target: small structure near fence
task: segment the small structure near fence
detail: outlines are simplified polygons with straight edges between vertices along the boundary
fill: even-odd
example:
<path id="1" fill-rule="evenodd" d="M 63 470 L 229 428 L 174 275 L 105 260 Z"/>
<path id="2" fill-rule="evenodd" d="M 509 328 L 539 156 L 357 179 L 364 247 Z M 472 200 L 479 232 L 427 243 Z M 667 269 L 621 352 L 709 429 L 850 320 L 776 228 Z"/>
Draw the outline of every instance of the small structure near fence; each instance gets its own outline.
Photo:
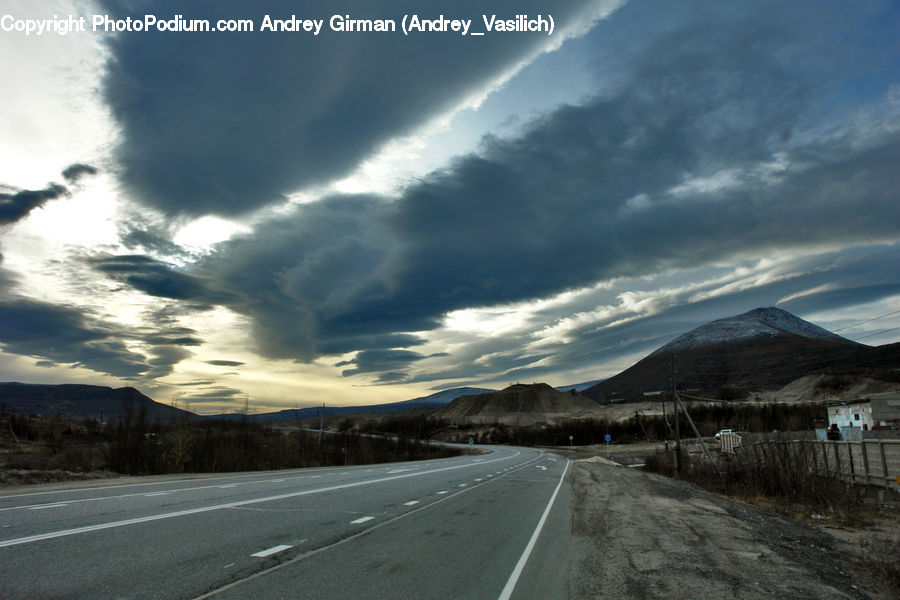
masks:
<path id="1" fill-rule="evenodd" d="M 894 426 L 900 425 L 900 392 L 875 393 L 863 398 L 829 401 L 827 406 L 828 420 L 829 426 L 835 424 L 841 429 L 844 439 L 862 439 L 862 432 L 871 431 L 873 427 Z"/>
<path id="2" fill-rule="evenodd" d="M 767 445 L 788 445 L 794 461 L 802 461 L 810 472 L 834 476 L 850 483 L 900 491 L 900 440 L 867 439 L 862 441 L 782 440 L 766 440 L 744 445 L 736 448 L 744 458 L 746 452 L 751 457 Z"/>

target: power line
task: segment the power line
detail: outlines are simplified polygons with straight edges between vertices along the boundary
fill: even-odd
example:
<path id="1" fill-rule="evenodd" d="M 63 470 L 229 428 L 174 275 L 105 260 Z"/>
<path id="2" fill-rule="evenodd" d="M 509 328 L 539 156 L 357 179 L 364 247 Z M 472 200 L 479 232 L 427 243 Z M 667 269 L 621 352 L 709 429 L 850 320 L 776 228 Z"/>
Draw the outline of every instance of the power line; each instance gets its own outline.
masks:
<path id="1" fill-rule="evenodd" d="M 866 323 L 889 316 L 900 313 L 900 310 L 895 311 L 876 317 L 872 318 L 840 328 L 832 331 L 834 333 L 857 326 L 858 325 Z"/>
<path id="2" fill-rule="evenodd" d="M 871 337 L 900 329 L 900 326 L 889 329 L 878 331 L 872 333 L 858 338 L 854 338 L 854 341 L 857 341 Z"/>

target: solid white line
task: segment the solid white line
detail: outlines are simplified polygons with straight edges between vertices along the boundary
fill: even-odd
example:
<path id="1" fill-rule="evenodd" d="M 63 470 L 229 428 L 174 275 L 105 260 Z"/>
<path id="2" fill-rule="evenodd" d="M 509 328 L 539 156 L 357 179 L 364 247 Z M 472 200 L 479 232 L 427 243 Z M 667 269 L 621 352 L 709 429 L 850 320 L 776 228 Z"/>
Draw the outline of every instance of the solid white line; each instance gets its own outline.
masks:
<path id="1" fill-rule="evenodd" d="M 151 497 L 169 495 L 169 492 L 156 492 L 154 493 L 149 493 L 143 495 L 146 497 Z"/>
<path id="2" fill-rule="evenodd" d="M 279 545 L 253 554 L 252 553 L 251 557 L 263 558 L 283 551 L 294 547 L 290 545 Z"/>
<path id="3" fill-rule="evenodd" d="M 428 471 L 419 471 L 374 479 L 340 484 L 314 489 L 300 491 L 259 498 L 202 507 L 99 524 L 19 538 L 0 541 L 0 548 L 106 529 L 143 523 L 170 518 L 190 515 L 217 510 L 225 509 L 321 493 L 403 479 L 474 466 L 470 463 L 438 468 Z M 508 460 L 520 455 L 518 450 L 515 455 L 494 459 L 490 462 Z"/>
<path id="4" fill-rule="evenodd" d="M 35 506 L 28 509 L 31 510 L 41 510 L 49 508 L 56 508 L 68 506 L 68 504 L 66 503 L 56 503 L 58 504 L 45 505 Z"/>
<path id="5" fill-rule="evenodd" d="M 527 561 L 533 549 L 545 523 L 563 482 L 569 466 L 569 461 L 567 458 L 565 467 L 558 484 L 551 497 L 533 534 L 514 569 L 501 594 L 497 600 L 509 600 Z"/>
<path id="6" fill-rule="evenodd" d="M 370 516 L 366 516 L 349 522 L 352 524 L 360 524 L 374 519 L 376 517 Z"/>

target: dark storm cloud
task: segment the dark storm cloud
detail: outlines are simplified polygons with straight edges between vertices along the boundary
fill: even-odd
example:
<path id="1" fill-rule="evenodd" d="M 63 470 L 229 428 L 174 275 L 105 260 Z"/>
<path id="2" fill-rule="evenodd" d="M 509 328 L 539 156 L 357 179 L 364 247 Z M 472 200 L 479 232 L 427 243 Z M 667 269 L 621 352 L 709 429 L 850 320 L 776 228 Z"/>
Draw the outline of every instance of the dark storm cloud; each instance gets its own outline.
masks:
<path id="1" fill-rule="evenodd" d="M 116 280 L 121 281 L 151 296 L 180 300 L 191 300 L 196 302 L 213 304 L 227 302 L 233 294 L 216 291 L 206 279 L 183 273 L 168 263 L 143 255 L 121 255 L 115 256 L 105 255 L 86 259 L 87 263 L 96 270 Z"/>
<path id="2" fill-rule="evenodd" d="M 68 183 L 73 184 L 78 182 L 83 177 L 87 175 L 94 175 L 98 173 L 98 170 L 93 166 L 81 163 L 75 163 L 63 170 L 62 174 Z"/>
<path id="3" fill-rule="evenodd" d="M 122 141 L 116 152 L 125 186 L 135 197 L 169 214 L 241 214 L 282 198 L 283 194 L 348 173 L 389 138 L 411 130 L 437 114 L 451 108 L 530 54 L 553 40 L 542 34 L 490 35 L 475 39 L 447 33 L 406 37 L 402 34 L 278 33 L 259 32 L 174 35 L 154 32 L 103 37 L 111 52 L 104 89 L 106 100 L 122 129 Z M 105 0 L 105 11 L 122 18 L 146 13 L 181 15 L 186 19 L 254 18 L 258 27 L 265 13 L 281 19 L 299 13 L 296 2 L 267 2 L 263 10 L 245 2 L 229 1 L 190 6 L 174 1 L 139 3 Z M 303 4 L 303 17 L 326 20 L 333 14 L 349 14 L 355 18 L 395 18 L 398 24 L 406 12 L 436 19 L 441 12 L 479 20 L 484 4 L 470 0 L 429 8 L 411 0 L 375 3 L 360 0 Z M 555 1 L 552 8 L 557 32 L 582 18 L 587 0 Z M 547 6 L 536 0 L 491 3 L 490 10 L 499 14 L 546 13 Z"/>
<path id="4" fill-rule="evenodd" d="M 13 192 L 0 191 L 0 225 L 13 223 L 25 217 L 33 210 L 41 207 L 49 201 L 69 195 L 68 187 L 55 183 L 49 183 L 46 188 L 38 190 L 20 190 Z M 73 184 L 85 175 L 98 173 L 94 167 L 84 164 L 76 163 L 66 168 L 62 174 L 68 183 Z M 1 184 L 0 189 L 15 189 Z"/>
<path id="5" fill-rule="evenodd" d="M 146 377 L 151 379 L 164 377 L 173 372 L 174 366 L 183 360 L 193 355 L 191 351 L 179 346 L 167 345 L 162 345 L 152 348 L 150 357 L 147 361 L 151 368 L 146 374 Z"/>
<path id="6" fill-rule="evenodd" d="M 57 184 L 49 184 L 46 188 L 39 190 L 22 190 L 15 193 L 0 193 L 0 225 L 13 223 L 25 217 L 33 210 L 42 206 L 47 202 L 68 194 L 67 187 Z"/>
<path id="7" fill-rule="evenodd" d="M 10 353 L 44 358 L 57 363 L 75 364 L 103 373 L 125 378 L 135 378 L 147 371 L 148 367 L 143 356 L 129 350 L 116 336 L 116 328 L 86 315 L 78 308 L 25 299 L 7 299 L 0 302 L 0 343 L 5 351 Z"/>
<path id="8" fill-rule="evenodd" d="M 242 366 L 245 364 L 244 362 L 227 360 L 209 360 L 205 362 L 210 365 L 219 366 L 226 366 L 235 367 Z"/>
<path id="9" fill-rule="evenodd" d="M 204 392 L 186 395 L 179 397 L 181 401 L 189 403 L 205 403 L 228 402 L 245 397 L 245 393 L 240 390 L 223 386 L 213 386 Z"/>
<path id="10" fill-rule="evenodd" d="M 427 357 L 419 353 L 403 350 L 365 350 L 357 353 L 353 360 L 339 362 L 334 366 L 346 366 L 352 364 L 356 367 L 342 371 L 344 377 L 364 373 L 382 372 L 409 366 L 412 363 L 422 360 Z"/>
<path id="11" fill-rule="evenodd" d="M 132 251 L 137 249 L 158 254 L 167 257 L 185 257 L 189 254 L 185 249 L 171 241 L 172 234 L 167 228 L 137 220 L 130 220 L 120 225 L 119 234 L 119 239 L 122 245 Z"/>
<path id="12" fill-rule="evenodd" d="M 128 379 L 150 379 L 165 376 L 172 372 L 174 365 L 192 354 L 184 346 L 197 346 L 203 342 L 194 335 L 194 330 L 182 327 L 164 326 L 155 329 L 146 327 L 126 328 L 103 319 L 78 306 L 50 303 L 6 294 L 0 301 L 0 345 L 4 352 L 42 358 L 36 364 L 43 366 L 65 364 L 84 367 L 94 371 Z M 127 348 L 125 340 L 137 340 L 150 347 L 146 355 Z"/>
<path id="13" fill-rule="evenodd" d="M 436 329 L 448 311 L 532 300 L 616 278 L 638 278 L 796 249 L 896 239 L 900 229 L 896 216 L 896 165 L 900 163 L 900 140 L 894 128 L 873 135 L 854 122 L 831 123 L 826 133 L 817 123 L 854 90 L 854 77 L 869 67 L 859 29 L 843 32 L 842 41 L 853 46 L 851 52 L 834 52 L 831 26 L 836 19 L 808 20 L 794 4 L 734 15 L 725 7 L 697 11 L 682 22 L 647 39 L 635 34 L 620 51 L 629 57 L 613 86 L 575 106 L 564 106 L 532 122 L 516 138 L 486 138 L 479 153 L 466 156 L 410 185 L 395 199 L 361 196 L 328 198 L 258 224 L 254 232 L 221 244 L 195 267 L 203 279 L 152 261 L 109 262 L 107 272 L 153 295 L 221 303 L 250 319 L 259 351 L 264 356 L 310 360 L 322 354 L 359 351 L 344 375 L 381 372 L 386 381 L 395 381 L 424 357 L 404 349 L 422 343 L 412 332 Z M 661 316 L 603 330 L 596 325 L 579 332 L 579 342 L 558 350 L 561 358 L 578 364 L 597 363 L 629 351 L 654 347 L 705 308 L 708 314 L 749 300 L 787 296 L 816 281 L 815 265 L 807 265 L 811 275 L 714 300 L 664 309 Z M 508 348 L 526 340 L 504 339 L 487 367 L 459 365 L 459 375 L 492 369 L 523 377 L 546 367 L 528 366 L 538 359 Z M 590 42 L 603 46 L 612 27 L 635 31 L 653 9 L 622 14 L 636 22 L 609 21 L 596 29 Z M 210 280 L 223 290 L 213 301 Z M 211 201 L 199 201 L 192 210 L 202 212 Z M 861 261 L 861 268 L 873 270 L 874 261 Z"/>

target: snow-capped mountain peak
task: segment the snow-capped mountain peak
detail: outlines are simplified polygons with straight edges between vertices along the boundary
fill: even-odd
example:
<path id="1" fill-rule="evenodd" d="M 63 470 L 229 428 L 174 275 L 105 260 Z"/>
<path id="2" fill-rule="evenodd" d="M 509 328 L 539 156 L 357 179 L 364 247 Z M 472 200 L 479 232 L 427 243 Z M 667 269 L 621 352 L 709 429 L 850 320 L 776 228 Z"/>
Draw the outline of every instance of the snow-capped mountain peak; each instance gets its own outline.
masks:
<path id="1" fill-rule="evenodd" d="M 817 339 L 845 340 L 839 336 L 800 318 L 784 310 L 773 307 L 758 308 L 736 316 L 716 320 L 701 326 L 679 337 L 652 353 L 657 354 L 679 350 L 690 349 L 703 346 L 764 336 L 772 337 L 785 334 Z"/>

